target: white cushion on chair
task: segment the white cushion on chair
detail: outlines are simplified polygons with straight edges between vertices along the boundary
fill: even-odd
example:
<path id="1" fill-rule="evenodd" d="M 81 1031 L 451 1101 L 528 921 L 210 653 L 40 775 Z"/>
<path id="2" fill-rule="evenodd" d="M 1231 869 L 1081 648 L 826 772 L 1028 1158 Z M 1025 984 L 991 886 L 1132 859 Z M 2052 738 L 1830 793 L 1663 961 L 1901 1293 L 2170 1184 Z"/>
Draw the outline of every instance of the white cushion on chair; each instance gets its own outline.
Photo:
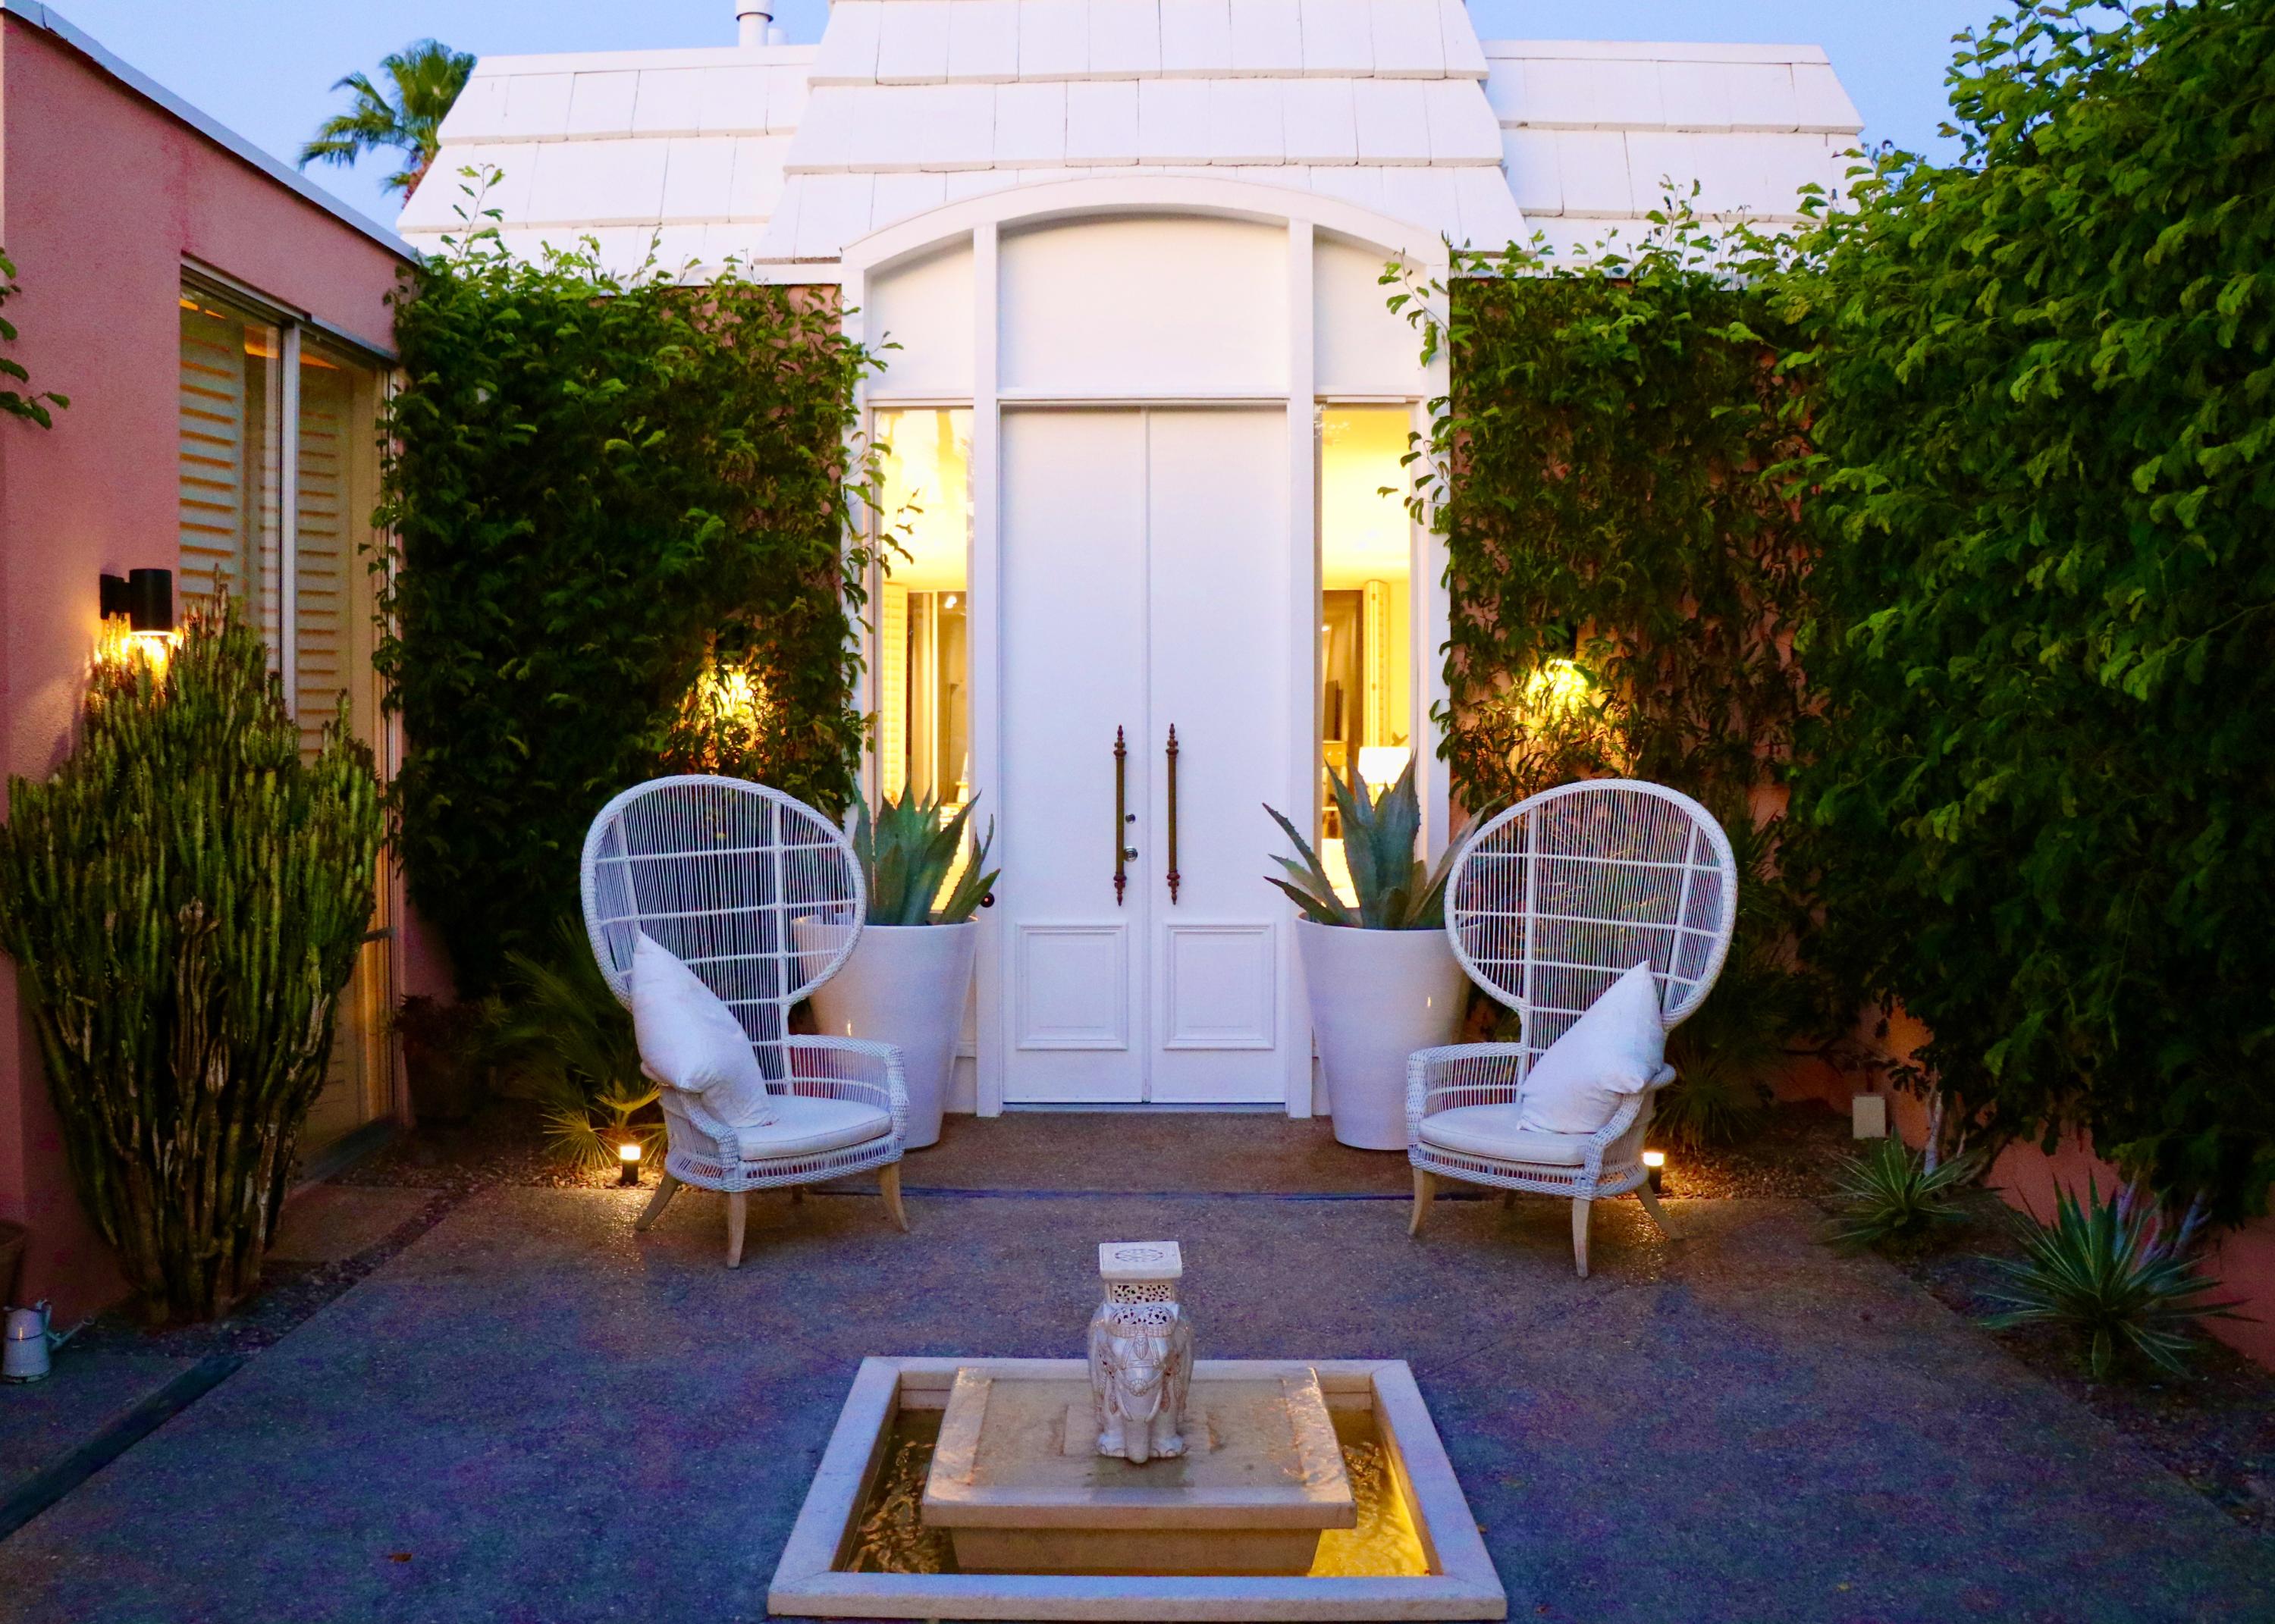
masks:
<path id="1" fill-rule="evenodd" d="M 1510 1103 L 1461 1107 L 1424 1117 L 1418 1136 L 1425 1144 L 1455 1153 L 1543 1166 L 1577 1167 L 1583 1164 L 1585 1136 L 1552 1133 L 1525 1129 L 1521 1122 L 1521 1106 Z"/>
<path id="2" fill-rule="evenodd" d="M 1549 1133 L 1590 1135 L 1605 1127 L 1618 1111 L 1624 1098 L 1645 1091 L 1664 1064 L 1665 1031 L 1657 986 L 1647 962 L 1636 964 L 1606 990 L 1530 1068 L 1517 1099 L 1521 1128 Z"/>
<path id="3" fill-rule="evenodd" d="M 636 939 L 630 983 L 636 1038 L 645 1072 L 660 1084 L 699 1094 L 710 1114 L 736 1129 L 763 1126 L 775 1121 L 778 1101 L 768 1093 L 748 1035 L 732 1012 L 691 968 L 642 932 Z"/>
<path id="4" fill-rule="evenodd" d="M 769 1125 L 745 1129 L 738 1127 L 737 1136 L 743 1161 L 762 1161 L 818 1154 L 860 1144 L 889 1135 L 893 1124 L 888 1113 L 859 1101 L 794 1095 L 773 1095 L 775 1119 Z"/>

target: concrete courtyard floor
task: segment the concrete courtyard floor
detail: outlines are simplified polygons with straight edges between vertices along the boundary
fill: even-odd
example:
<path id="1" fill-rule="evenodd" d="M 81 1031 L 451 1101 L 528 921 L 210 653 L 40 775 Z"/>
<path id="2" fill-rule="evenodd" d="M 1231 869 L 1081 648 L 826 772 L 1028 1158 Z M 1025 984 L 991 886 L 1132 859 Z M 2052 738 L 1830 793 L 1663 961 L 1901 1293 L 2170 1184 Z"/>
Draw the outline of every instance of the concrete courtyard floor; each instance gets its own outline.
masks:
<path id="1" fill-rule="evenodd" d="M 769 1575 L 863 1354 L 1062 1356 L 1077 1352 L 1095 1293 L 1095 1242 L 1177 1238 L 1205 1356 L 1399 1356 L 1411 1363 L 1508 1592 L 1511 1618 L 1598 1620 L 2275 1620 L 2275 1542 L 2241 1527 L 1888 1265 L 1826 1250 L 1809 1201 L 1744 1198 L 1672 1202 L 1679 1238 L 1661 1242 L 1628 1199 L 1599 1212 L 1591 1280 L 1573 1278 L 1563 1204 L 1441 1199 L 1421 1241 L 1406 1237 L 1403 1159 L 1337 1151 L 1319 1126 L 1261 1118 L 1100 1119 L 1094 1115 L 954 1122 L 949 1143 L 907 1163 L 912 1234 L 896 1234 L 869 1192 L 755 1199 L 744 1267 L 723 1270 L 723 1204 L 691 1191 L 644 1237 L 631 1224 L 647 1192 L 491 1186 L 466 1198 L 419 1239 L 0 1545 L 0 1618 L 15 1620 L 760 1619 Z"/>

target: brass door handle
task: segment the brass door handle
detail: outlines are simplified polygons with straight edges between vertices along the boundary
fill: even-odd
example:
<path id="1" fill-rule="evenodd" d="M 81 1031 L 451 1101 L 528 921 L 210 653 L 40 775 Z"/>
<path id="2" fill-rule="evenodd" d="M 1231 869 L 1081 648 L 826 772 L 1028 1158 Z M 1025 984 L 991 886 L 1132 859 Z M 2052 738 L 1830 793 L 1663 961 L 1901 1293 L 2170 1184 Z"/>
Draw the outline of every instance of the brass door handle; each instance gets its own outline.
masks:
<path id="1" fill-rule="evenodd" d="M 1115 782 L 1114 847 L 1115 850 L 1115 866 L 1113 880 L 1117 907 L 1122 906 L 1127 882 L 1126 861 L 1135 852 L 1124 844 L 1124 830 L 1128 819 L 1126 802 L 1126 774 L 1127 748 L 1124 728 L 1117 727 L 1114 751 Z"/>
<path id="2" fill-rule="evenodd" d="M 1173 906 L 1176 904 L 1181 880 L 1178 865 L 1178 767 L 1179 747 L 1175 723 L 1168 728 L 1166 748 L 1168 858 L 1166 878 L 1169 899 Z"/>

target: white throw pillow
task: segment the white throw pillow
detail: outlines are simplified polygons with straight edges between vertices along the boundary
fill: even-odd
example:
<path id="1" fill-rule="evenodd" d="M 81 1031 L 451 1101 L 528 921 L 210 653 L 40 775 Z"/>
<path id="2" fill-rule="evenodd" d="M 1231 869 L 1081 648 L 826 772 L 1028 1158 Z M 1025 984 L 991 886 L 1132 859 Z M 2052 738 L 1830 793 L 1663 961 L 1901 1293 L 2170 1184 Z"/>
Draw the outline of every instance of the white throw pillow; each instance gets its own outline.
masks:
<path id="1" fill-rule="evenodd" d="M 707 1113 L 733 1128 L 766 1126 L 775 1122 L 775 1109 L 746 1033 L 734 1014 L 684 963 L 641 932 L 636 940 L 631 979 L 631 1008 L 643 1067 L 656 1082 L 702 1095 Z"/>
<path id="2" fill-rule="evenodd" d="M 1532 1063 L 1521 1091 L 1520 1129 L 1578 1135 L 1592 1134 L 1608 1124 L 1626 1097 L 1643 1091 L 1663 1068 L 1665 1035 L 1656 984 L 1647 961 L 1632 968 L 1605 991 L 1555 1042 Z"/>

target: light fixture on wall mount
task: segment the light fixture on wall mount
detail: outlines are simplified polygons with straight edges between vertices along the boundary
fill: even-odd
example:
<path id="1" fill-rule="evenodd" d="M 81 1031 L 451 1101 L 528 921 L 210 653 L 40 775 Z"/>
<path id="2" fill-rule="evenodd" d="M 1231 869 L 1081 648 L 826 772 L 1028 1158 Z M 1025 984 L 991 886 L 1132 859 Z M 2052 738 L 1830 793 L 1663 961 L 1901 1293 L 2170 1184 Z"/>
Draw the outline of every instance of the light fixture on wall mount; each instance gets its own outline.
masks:
<path id="1" fill-rule="evenodd" d="M 106 573 L 100 577 L 100 611 L 106 628 L 105 652 L 120 654 L 132 650 L 162 662 L 178 637 L 175 618 L 172 570 L 164 569 L 135 569 L 123 576 Z"/>

